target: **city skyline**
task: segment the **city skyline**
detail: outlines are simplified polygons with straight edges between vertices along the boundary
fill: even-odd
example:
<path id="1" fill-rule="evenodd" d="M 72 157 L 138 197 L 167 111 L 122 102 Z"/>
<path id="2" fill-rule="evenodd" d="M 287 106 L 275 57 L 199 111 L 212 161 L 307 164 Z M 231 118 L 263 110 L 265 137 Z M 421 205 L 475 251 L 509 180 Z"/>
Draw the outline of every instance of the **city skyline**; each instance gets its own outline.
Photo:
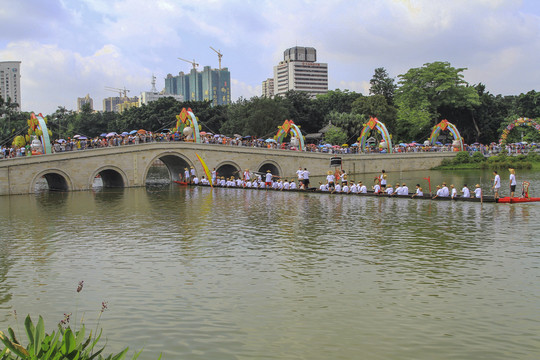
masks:
<path id="1" fill-rule="evenodd" d="M 483 83 L 492 94 L 512 95 L 537 89 L 540 79 L 540 70 L 536 65 L 535 54 L 540 53 L 540 4 L 532 0 L 464 1 L 393 0 L 348 2 L 344 1 L 184 1 L 162 0 L 149 3 L 141 0 L 115 0 L 49 1 L 23 0 L 9 5 L 0 15 L 0 61 L 21 61 L 21 110 L 50 114 L 60 106 L 75 110 L 77 98 L 89 94 L 97 102 L 112 95 L 105 90 L 106 86 L 131 89 L 131 96 L 150 90 L 150 80 L 153 73 L 158 79 L 157 90 L 162 91 L 167 74 L 188 73 L 192 66 L 176 58 L 194 59 L 199 65 L 199 72 L 206 66 L 218 69 L 218 56 L 210 46 L 223 53 L 222 66 L 229 69 L 231 76 L 231 100 L 261 96 L 261 81 L 273 76 L 273 67 L 282 59 L 284 50 L 296 46 L 317 48 L 318 58 L 329 64 L 328 88 L 356 91 L 367 95 L 375 67 L 384 67 L 394 79 L 411 68 L 435 61 L 447 61 L 457 68 L 467 68 L 463 79 L 471 84 Z"/>

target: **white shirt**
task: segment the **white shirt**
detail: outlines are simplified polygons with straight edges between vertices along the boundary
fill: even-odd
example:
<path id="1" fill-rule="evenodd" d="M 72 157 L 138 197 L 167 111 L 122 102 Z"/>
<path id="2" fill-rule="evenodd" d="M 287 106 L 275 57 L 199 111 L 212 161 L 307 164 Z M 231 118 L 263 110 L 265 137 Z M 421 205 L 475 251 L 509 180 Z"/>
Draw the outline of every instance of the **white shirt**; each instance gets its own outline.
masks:
<path id="1" fill-rule="evenodd" d="M 359 188 L 359 192 L 362 193 L 367 193 L 367 187 L 364 185 L 363 185 Z"/>
<path id="2" fill-rule="evenodd" d="M 353 193 L 358 193 L 358 188 L 356 184 L 352 184 L 350 187 L 350 192 Z"/>
<path id="3" fill-rule="evenodd" d="M 451 196 L 453 198 L 455 198 L 457 195 L 457 189 L 453 188 L 452 187 Z"/>
<path id="4" fill-rule="evenodd" d="M 283 189 L 285 190 L 289 190 L 290 186 L 289 182 L 285 182 L 284 184 L 283 182 Z"/>
<path id="5" fill-rule="evenodd" d="M 509 178 L 510 182 L 510 185 L 517 185 L 515 174 L 510 174 Z"/>
<path id="6" fill-rule="evenodd" d="M 400 186 L 398 186 L 395 190 L 396 195 L 402 195 L 402 187 Z"/>
<path id="7" fill-rule="evenodd" d="M 302 176 L 303 174 L 303 179 L 309 179 L 309 175 L 310 175 L 309 171 L 305 170 L 304 169 Z"/>
<path id="8" fill-rule="evenodd" d="M 403 186 L 402 188 L 402 192 L 401 195 L 407 195 L 409 194 L 409 190 L 407 186 Z"/>
<path id="9" fill-rule="evenodd" d="M 447 197 L 451 194 L 449 194 L 449 189 L 445 186 L 444 185 L 441 189 L 441 196 L 443 197 Z"/>
<path id="10" fill-rule="evenodd" d="M 198 183 L 199 185 L 199 180 L 196 176 L 195 178 L 194 176 L 193 183 L 197 185 Z"/>
<path id="11" fill-rule="evenodd" d="M 330 182 L 335 182 L 335 178 L 334 175 L 330 174 L 331 175 L 327 175 L 327 180 L 330 184 Z"/>
<path id="12" fill-rule="evenodd" d="M 501 184 L 500 183 L 500 177 L 497 173 L 497 175 L 495 175 L 494 182 L 494 188 L 496 189 L 500 188 Z"/>
<path id="13" fill-rule="evenodd" d="M 290 187 L 291 190 L 293 190 L 297 188 L 296 184 L 295 182 L 291 182 L 289 187 Z"/>
<path id="14" fill-rule="evenodd" d="M 379 193 L 381 189 L 382 188 L 378 185 L 380 184 L 375 184 L 373 187 L 373 189 L 375 193 Z"/>
<path id="15" fill-rule="evenodd" d="M 419 189 L 421 188 L 417 188 L 416 191 L 416 195 L 419 196 L 423 196 L 423 192 Z"/>
<path id="16" fill-rule="evenodd" d="M 272 182 L 272 174 L 268 172 L 265 177 L 267 183 L 268 182 Z"/>
<path id="17" fill-rule="evenodd" d="M 394 191 L 392 187 L 390 187 L 386 189 L 386 193 L 389 195 L 392 195 Z"/>
<path id="18" fill-rule="evenodd" d="M 300 169 L 296 171 L 297 176 L 299 180 L 302 180 L 303 178 L 303 171 L 304 170 Z"/>
<path id="19" fill-rule="evenodd" d="M 350 190 L 348 185 L 344 185 L 342 190 L 343 190 L 344 193 L 348 193 Z"/>
<path id="20" fill-rule="evenodd" d="M 463 196 L 465 198 L 469 198 L 470 196 L 470 190 L 466 187 L 465 186 L 462 190 Z"/>
<path id="21" fill-rule="evenodd" d="M 335 187 L 335 192 L 341 192 L 342 189 L 340 184 L 338 183 Z"/>
<path id="22" fill-rule="evenodd" d="M 481 188 L 475 188 L 474 193 L 475 193 L 475 197 L 478 198 L 482 197 L 481 196 L 481 192 L 482 194 Z"/>

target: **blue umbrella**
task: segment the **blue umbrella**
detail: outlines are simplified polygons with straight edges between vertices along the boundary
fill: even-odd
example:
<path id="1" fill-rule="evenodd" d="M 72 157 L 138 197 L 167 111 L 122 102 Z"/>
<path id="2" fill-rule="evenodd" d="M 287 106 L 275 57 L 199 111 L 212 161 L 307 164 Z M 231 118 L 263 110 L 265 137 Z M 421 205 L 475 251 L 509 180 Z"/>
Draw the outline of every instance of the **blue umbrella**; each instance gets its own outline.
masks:
<path id="1" fill-rule="evenodd" d="M 442 143 L 438 141 L 434 144 L 441 145 L 442 145 Z"/>
<path id="2" fill-rule="evenodd" d="M 127 135 L 130 133 L 126 132 L 122 132 L 121 135 Z"/>
<path id="3" fill-rule="evenodd" d="M 99 136 L 102 137 L 106 137 L 107 133 L 103 133 Z"/>
<path id="4" fill-rule="evenodd" d="M 276 143 L 276 140 L 269 138 L 270 139 L 266 139 L 265 142 L 270 143 L 271 142 Z"/>
<path id="5" fill-rule="evenodd" d="M 132 131 L 128 133 L 131 135 L 138 133 L 137 132 L 137 130 L 132 130 Z"/>

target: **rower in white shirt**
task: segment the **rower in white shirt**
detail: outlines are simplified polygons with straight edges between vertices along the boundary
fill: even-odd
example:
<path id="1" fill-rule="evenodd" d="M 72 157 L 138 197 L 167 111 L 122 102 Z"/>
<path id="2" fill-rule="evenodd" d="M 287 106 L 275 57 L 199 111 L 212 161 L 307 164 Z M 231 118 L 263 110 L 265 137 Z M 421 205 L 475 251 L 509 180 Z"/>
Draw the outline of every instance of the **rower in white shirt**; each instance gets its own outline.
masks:
<path id="1" fill-rule="evenodd" d="M 475 197 L 477 198 L 481 198 L 482 196 L 482 189 L 481 189 L 479 184 L 476 184 L 475 191 L 474 189 Z"/>
<path id="2" fill-rule="evenodd" d="M 403 183 L 402 186 L 402 190 L 401 195 L 403 195 L 408 196 L 409 194 L 409 190 L 405 183 Z"/>
<path id="3" fill-rule="evenodd" d="M 469 198 L 470 196 L 470 191 L 465 183 L 464 186 L 461 191 L 463 193 L 462 197 L 465 198 Z"/>
<path id="4" fill-rule="evenodd" d="M 445 182 L 443 182 L 441 189 L 441 197 L 448 197 L 450 196 L 450 192 Z"/>
<path id="5" fill-rule="evenodd" d="M 367 192 L 367 187 L 361 182 L 360 181 L 358 185 L 357 185 L 359 193 L 364 194 L 368 193 Z"/>

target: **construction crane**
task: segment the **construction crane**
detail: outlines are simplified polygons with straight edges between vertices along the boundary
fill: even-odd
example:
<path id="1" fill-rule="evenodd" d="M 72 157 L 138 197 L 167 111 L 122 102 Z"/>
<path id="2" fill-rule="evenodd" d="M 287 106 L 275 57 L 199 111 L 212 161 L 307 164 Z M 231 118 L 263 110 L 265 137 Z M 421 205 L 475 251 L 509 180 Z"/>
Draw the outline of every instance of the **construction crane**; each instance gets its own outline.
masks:
<path id="1" fill-rule="evenodd" d="M 218 56 L 219 66 L 219 70 L 221 70 L 221 59 L 223 55 L 220 51 L 215 49 L 211 46 L 210 47 L 211 49 L 216 52 Z"/>
<path id="2" fill-rule="evenodd" d="M 192 64 L 194 70 L 195 69 L 199 66 L 199 64 L 195 62 L 195 59 L 192 61 L 187 60 L 182 58 L 178 58 L 178 59 L 189 63 Z"/>
<path id="3" fill-rule="evenodd" d="M 129 90 L 124 87 L 123 89 L 119 88 L 116 88 L 107 86 L 106 85 L 105 90 L 110 91 L 117 92 L 119 93 L 119 97 L 122 97 L 122 93 L 124 98 L 127 98 L 127 92 L 130 92 L 130 90 Z"/>

